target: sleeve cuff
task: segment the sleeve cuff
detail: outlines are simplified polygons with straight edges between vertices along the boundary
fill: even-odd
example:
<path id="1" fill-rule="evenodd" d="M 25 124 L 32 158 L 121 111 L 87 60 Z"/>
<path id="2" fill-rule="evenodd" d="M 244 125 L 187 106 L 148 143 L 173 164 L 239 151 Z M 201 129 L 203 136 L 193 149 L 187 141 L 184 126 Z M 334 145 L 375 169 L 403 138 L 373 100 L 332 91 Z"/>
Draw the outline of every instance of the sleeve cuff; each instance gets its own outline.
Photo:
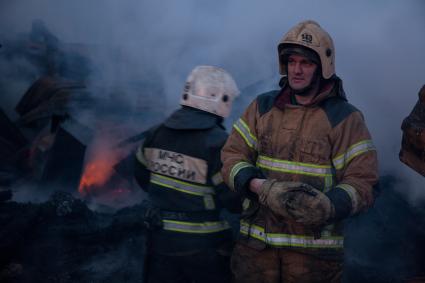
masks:
<path id="1" fill-rule="evenodd" d="M 343 219 L 347 217 L 351 214 L 352 208 L 352 201 L 350 196 L 344 189 L 337 187 L 335 187 L 335 188 L 326 193 L 326 195 L 330 200 L 334 206 L 335 210 L 335 214 L 333 220 L 337 221 Z"/>
<path id="2" fill-rule="evenodd" d="M 238 172 L 234 178 L 234 187 L 236 191 L 241 193 L 242 194 L 246 195 L 250 193 L 249 186 L 250 181 L 254 178 L 264 178 L 263 174 L 261 172 L 258 168 L 254 167 L 247 167 L 242 169 Z"/>

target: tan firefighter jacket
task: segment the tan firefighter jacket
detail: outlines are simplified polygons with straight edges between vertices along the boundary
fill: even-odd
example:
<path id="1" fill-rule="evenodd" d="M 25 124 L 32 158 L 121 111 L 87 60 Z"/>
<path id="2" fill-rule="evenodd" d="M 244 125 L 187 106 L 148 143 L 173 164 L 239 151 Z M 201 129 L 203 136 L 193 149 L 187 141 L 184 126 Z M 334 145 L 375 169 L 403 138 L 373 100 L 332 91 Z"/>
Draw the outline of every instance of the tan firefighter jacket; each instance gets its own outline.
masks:
<path id="1" fill-rule="evenodd" d="M 231 134 L 222 150 L 223 176 L 230 188 L 246 195 L 247 199 L 244 203 L 245 215 L 241 222 L 241 239 L 253 247 L 261 249 L 267 246 L 293 248 L 317 254 L 341 255 L 343 246 L 342 227 L 340 220 L 370 207 L 374 201 L 373 188 L 378 183 L 377 157 L 375 149 L 361 112 L 346 101 L 341 80 L 337 78 L 325 86 L 310 105 L 304 106 L 287 103 L 282 107 L 276 103 L 289 95 L 289 89 L 284 81 L 282 90 L 269 92 L 259 96 L 250 104 L 241 118 L 234 124 Z M 249 181 L 255 177 L 276 179 L 280 181 L 298 181 L 307 183 L 324 192 L 331 200 L 335 207 L 336 215 L 329 225 L 322 227 L 307 227 L 273 214 L 268 208 L 259 204 L 255 195 L 249 191 Z"/>

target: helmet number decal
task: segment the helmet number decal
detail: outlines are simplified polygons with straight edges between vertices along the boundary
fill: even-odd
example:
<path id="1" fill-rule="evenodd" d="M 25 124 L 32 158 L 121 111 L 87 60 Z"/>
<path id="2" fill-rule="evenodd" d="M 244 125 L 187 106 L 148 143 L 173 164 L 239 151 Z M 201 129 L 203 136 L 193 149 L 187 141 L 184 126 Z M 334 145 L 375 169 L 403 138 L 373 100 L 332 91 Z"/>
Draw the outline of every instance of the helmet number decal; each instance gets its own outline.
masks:
<path id="1" fill-rule="evenodd" d="M 312 35 L 307 33 L 304 33 L 300 36 L 302 37 L 302 41 L 306 43 L 311 44 L 313 40 L 313 39 Z"/>

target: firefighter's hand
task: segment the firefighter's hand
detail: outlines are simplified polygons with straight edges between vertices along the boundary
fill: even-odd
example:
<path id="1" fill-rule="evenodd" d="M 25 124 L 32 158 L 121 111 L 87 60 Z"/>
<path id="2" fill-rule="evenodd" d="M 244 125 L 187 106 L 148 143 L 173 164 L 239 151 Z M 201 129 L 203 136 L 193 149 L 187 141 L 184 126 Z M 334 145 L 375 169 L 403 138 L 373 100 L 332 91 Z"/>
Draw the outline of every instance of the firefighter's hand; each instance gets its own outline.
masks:
<path id="1" fill-rule="evenodd" d="M 278 181 L 274 179 L 268 179 L 263 182 L 259 191 L 259 202 L 263 205 L 268 207 L 277 214 L 286 218 L 290 218 L 290 215 L 287 213 L 285 200 L 287 199 L 287 194 L 292 191 L 297 189 L 304 184 L 298 182 L 294 182 Z"/>
<path id="2" fill-rule="evenodd" d="M 297 222 L 309 226 L 320 226 L 326 224 L 328 220 L 332 218 L 334 214 L 334 206 L 328 197 L 320 191 L 310 186 L 305 185 L 287 193 L 284 197 L 283 201 L 285 204 L 286 210 L 290 217 Z"/>
<path id="3" fill-rule="evenodd" d="M 261 191 L 261 187 L 266 180 L 266 179 L 253 178 L 250 182 L 250 187 L 249 185 L 250 190 L 258 195 L 260 195 Z"/>

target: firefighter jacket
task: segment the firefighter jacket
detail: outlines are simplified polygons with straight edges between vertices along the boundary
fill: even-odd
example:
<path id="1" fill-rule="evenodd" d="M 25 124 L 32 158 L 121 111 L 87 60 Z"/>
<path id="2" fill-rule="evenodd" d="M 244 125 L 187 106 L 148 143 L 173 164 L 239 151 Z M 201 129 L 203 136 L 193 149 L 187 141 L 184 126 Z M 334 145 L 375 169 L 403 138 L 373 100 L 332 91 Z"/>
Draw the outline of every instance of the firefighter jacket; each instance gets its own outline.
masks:
<path id="1" fill-rule="evenodd" d="M 377 158 L 375 149 L 361 112 L 346 101 L 341 80 L 337 77 L 323 86 L 310 105 L 297 105 L 291 102 L 290 90 L 284 78 L 281 90 L 268 92 L 257 97 L 248 107 L 241 118 L 233 126 L 232 131 L 222 151 L 222 176 L 231 189 L 245 194 L 247 198 L 244 202 L 244 216 L 241 222 L 241 240 L 255 248 L 276 247 L 292 248 L 319 255 L 342 256 L 343 241 L 341 219 L 370 207 L 374 201 L 373 188 L 378 183 Z M 249 183 L 252 178 L 269 178 L 281 181 L 295 181 L 307 183 L 324 192 L 331 200 L 335 208 L 336 216 L 329 224 L 322 227 L 308 227 L 290 220 L 284 219 L 274 214 L 265 206 L 259 205 L 257 196 L 249 190 Z"/>
<path id="2" fill-rule="evenodd" d="M 221 124 L 222 118 L 212 114 L 189 107 L 183 107 L 171 115 L 165 122 L 149 131 L 143 143 L 136 152 L 135 177 L 142 189 L 148 192 L 151 202 L 161 210 L 162 218 L 162 229 L 154 231 L 153 238 L 154 251 L 164 254 L 174 254 L 191 252 L 220 245 L 231 239 L 231 232 L 229 224 L 220 218 L 220 208 L 228 202 L 230 206 L 229 210 L 235 207 L 235 195 L 223 182 L 220 172 L 221 165 L 220 156 L 220 151 L 228 136 Z"/>
<path id="3" fill-rule="evenodd" d="M 425 177 L 425 84 L 419 92 L 419 101 L 417 102 L 409 116 L 404 119 L 402 126 L 403 134 L 401 150 L 399 156 L 401 161 L 413 169 L 420 174 Z"/>

